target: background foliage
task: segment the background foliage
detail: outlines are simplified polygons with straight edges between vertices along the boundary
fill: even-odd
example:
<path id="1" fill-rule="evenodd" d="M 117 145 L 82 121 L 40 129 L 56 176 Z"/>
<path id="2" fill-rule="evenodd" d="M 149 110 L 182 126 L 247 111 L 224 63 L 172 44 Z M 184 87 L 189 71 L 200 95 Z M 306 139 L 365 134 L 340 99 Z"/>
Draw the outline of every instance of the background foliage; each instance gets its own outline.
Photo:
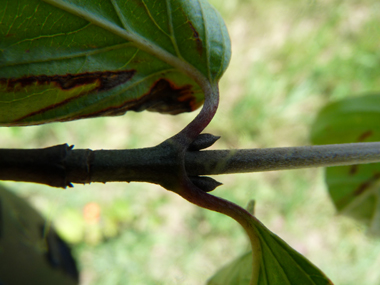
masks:
<path id="1" fill-rule="evenodd" d="M 324 104 L 349 96 L 359 96 L 380 90 L 379 48 L 380 30 L 380 5 L 377 0 L 335 0 L 313 1 L 302 0 L 280 1 L 237 0 L 223 1 L 211 1 L 217 7 L 226 21 L 231 36 L 233 53 L 231 64 L 221 83 L 221 107 L 207 131 L 222 137 L 214 148 L 240 148 L 294 146 L 309 144 L 309 129 L 318 111 Z M 235 222 L 218 214 L 196 208 L 180 198 L 154 185 L 115 183 L 105 185 L 77 186 L 73 189 L 61 190 L 38 185 L 6 182 L 2 183 L 28 199 L 54 222 L 59 231 L 74 245 L 74 251 L 81 267 L 83 284 L 117 284 L 127 280 L 131 284 L 201 284 L 221 266 L 247 250 L 248 244 L 243 232 Z M 243 206 L 251 199 L 257 199 L 256 215 L 273 231 L 318 266 L 337 284 L 378 284 L 380 280 L 380 242 L 365 235 L 365 228 L 346 218 L 337 217 L 326 192 L 321 169 L 304 170 L 232 175 L 218 178 L 225 185 L 214 192 Z M 1 147 L 43 147 L 66 142 L 78 148 L 132 148 L 155 145 L 180 130 L 195 114 L 187 114 L 174 117 L 148 113 L 130 113 L 123 117 L 94 119 L 24 128 L 0 128 Z M 98 206 L 101 212 L 99 220 L 91 218 L 91 209 L 96 211 Z"/>

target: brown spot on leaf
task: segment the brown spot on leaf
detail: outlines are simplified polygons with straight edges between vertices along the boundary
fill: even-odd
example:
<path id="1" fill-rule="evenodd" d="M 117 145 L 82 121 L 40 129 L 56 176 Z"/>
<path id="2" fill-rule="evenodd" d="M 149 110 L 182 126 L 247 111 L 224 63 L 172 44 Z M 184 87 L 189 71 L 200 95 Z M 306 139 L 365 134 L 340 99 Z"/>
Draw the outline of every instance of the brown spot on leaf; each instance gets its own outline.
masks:
<path id="1" fill-rule="evenodd" d="M 193 25 L 192 22 L 188 21 L 188 23 L 193 33 L 193 38 L 195 39 L 196 45 L 197 50 L 200 55 L 202 55 L 203 49 L 203 47 L 202 40 L 201 40 L 198 32 Z"/>
<path id="2" fill-rule="evenodd" d="M 89 72 L 77 74 L 56 75 L 50 76 L 46 75 L 26 76 L 19 78 L 0 78 L 0 84 L 6 85 L 6 90 L 9 92 L 14 92 L 19 90 L 22 88 L 33 85 L 50 85 L 52 83 L 62 90 L 69 90 L 80 86 L 94 83 L 98 83 L 96 87 L 89 92 L 98 91 L 106 91 L 126 82 L 134 76 L 136 70 L 124 70 L 122 71 L 109 71 Z"/>
<path id="3" fill-rule="evenodd" d="M 367 131 L 363 133 L 359 136 L 357 140 L 358 142 L 362 142 L 368 138 L 369 137 L 373 135 L 373 131 L 369 130 L 370 131 Z"/>
<path id="4" fill-rule="evenodd" d="M 69 103 L 71 101 L 88 94 L 91 93 L 109 90 L 130 80 L 137 71 L 134 70 L 121 71 L 89 72 L 78 74 L 57 75 L 51 76 L 42 75 L 25 77 L 13 79 L 0 78 L 0 84 L 6 85 L 7 91 L 12 92 L 27 86 L 34 85 L 45 85 L 54 84 L 62 90 L 69 90 L 81 86 L 89 84 L 97 83 L 95 87 L 91 90 L 87 90 L 65 100 L 60 102 L 30 113 L 14 121 L 14 125 L 24 125 L 21 123 L 17 123 L 23 121 L 27 118 L 42 113 Z"/>
<path id="5" fill-rule="evenodd" d="M 358 186 L 358 188 L 354 191 L 354 195 L 357 196 L 361 195 L 363 193 L 368 189 L 374 184 L 376 183 L 379 178 L 380 180 L 380 173 L 378 172 L 377 172 L 369 179 L 365 182 L 364 182 Z"/>
<path id="6" fill-rule="evenodd" d="M 349 170 L 349 175 L 351 176 L 355 175 L 358 171 L 358 169 L 359 165 L 352 165 Z"/>
<path id="7" fill-rule="evenodd" d="M 138 98 L 129 100 L 118 106 L 113 106 L 85 116 L 86 117 L 111 116 L 122 115 L 126 112 L 131 110 L 139 112 L 145 110 L 174 115 L 185 112 L 191 112 L 200 106 L 200 103 L 196 101 L 191 85 L 186 85 L 178 87 L 166 79 L 160 79 L 154 83 L 149 92 Z"/>

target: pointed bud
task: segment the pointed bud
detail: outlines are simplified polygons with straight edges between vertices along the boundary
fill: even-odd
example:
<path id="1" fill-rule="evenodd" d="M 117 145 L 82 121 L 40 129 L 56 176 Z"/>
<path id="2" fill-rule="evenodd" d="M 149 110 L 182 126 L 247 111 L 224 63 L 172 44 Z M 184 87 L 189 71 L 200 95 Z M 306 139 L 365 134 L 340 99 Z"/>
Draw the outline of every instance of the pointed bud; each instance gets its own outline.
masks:
<path id="1" fill-rule="evenodd" d="M 223 184 L 210 177 L 202 176 L 203 177 L 197 176 L 192 176 L 194 177 L 189 177 L 193 184 L 205 192 L 210 192 L 212 191 L 219 186 Z"/>
<path id="2" fill-rule="evenodd" d="M 199 150 L 207 148 L 214 144 L 220 137 L 221 136 L 215 136 L 211 134 L 200 134 L 190 145 L 188 149 L 190 151 L 199 151 Z"/>

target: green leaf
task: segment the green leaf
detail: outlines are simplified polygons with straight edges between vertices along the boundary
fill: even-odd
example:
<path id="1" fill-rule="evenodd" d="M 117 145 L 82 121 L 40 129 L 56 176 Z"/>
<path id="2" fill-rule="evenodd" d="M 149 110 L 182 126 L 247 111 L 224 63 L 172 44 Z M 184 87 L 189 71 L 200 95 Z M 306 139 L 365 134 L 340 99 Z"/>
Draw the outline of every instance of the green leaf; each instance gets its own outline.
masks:
<path id="1" fill-rule="evenodd" d="M 258 281 L 253 285 L 303 284 L 301 285 L 332 284 L 332 282 L 317 268 L 303 256 L 293 249 L 281 239 L 267 228 L 255 218 L 252 216 L 250 224 L 259 241 L 259 250 L 254 251 L 254 255 L 261 256 L 258 261 Z M 252 273 L 252 251 L 243 255 L 221 269 L 208 281 L 207 285 L 246 285 L 250 284 Z"/>
<path id="2" fill-rule="evenodd" d="M 126 1 L 118 0 L 94 0 L 90 1 L 76 0 L 5 0 L 0 4 L 0 125 L 7 126 L 40 124 L 49 122 L 73 120 L 82 118 L 125 114 L 129 110 L 139 111 L 146 110 L 174 114 L 191 111 L 202 105 L 204 98 L 204 85 L 208 83 L 215 86 L 227 67 L 230 57 L 230 43 L 228 34 L 222 18 L 206 0 L 159 0 L 155 1 L 141 0 Z"/>
<path id="3" fill-rule="evenodd" d="M 329 193 L 336 208 L 339 213 L 352 217 L 368 225 L 370 234 L 380 234 L 380 163 L 368 164 L 326 168 L 325 173 L 325 177 Z M 311 139 L 314 144 L 330 144 L 380 141 L 380 95 L 367 95 L 359 97 L 350 98 L 329 104 L 322 109 L 318 115 L 311 132 Z"/>

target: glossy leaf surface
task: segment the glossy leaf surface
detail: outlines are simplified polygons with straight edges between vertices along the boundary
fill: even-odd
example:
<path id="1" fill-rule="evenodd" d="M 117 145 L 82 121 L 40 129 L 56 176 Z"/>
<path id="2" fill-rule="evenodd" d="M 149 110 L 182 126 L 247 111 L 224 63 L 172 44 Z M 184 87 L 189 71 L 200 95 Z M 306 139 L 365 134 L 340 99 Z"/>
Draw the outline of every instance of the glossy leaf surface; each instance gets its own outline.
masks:
<path id="1" fill-rule="evenodd" d="M 325 173 L 325 177 L 329 193 L 336 208 L 339 213 L 352 217 L 367 224 L 372 234 L 380 234 L 380 163 L 368 164 L 326 168 Z M 345 99 L 328 105 L 321 110 L 312 128 L 311 140 L 315 144 L 329 144 L 380 141 L 380 95 L 368 95 L 366 96 Z"/>
<path id="2" fill-rule="evenodd" d="M 226 28 L 220 16 L 206 0 L 195 1 L 175 0 L 133 0 L 129 1 L 115 0 L 96 0 L 92 1 L 72 0 L 23 0 L 17 1 L 5 0 L 0 4 L 0 125 L 7 126 L 40 124 L 55 121 L 64 121 L 97 116 L 120 115 L 129 110 L 139 111 L 147 110 L 173 114 L 192 111 L 203 104 L 204 94 L 199 82 L 206 81 L 216 84 L 228 65 L 230 54 L 230 43 Z"/>
<path id="3" fill-rule="evenodd" d="M 252 264 L 253 260 L 251 252 L 245 254 L 235 260 L 220 270 L 209 280 L 208 285 L 246 285 L 250 284 L 257 285 L 298 284 L 308 285 L 327 284 L 332 284 L 330 280 L 317 268 L 303 256 L 293 249 L 281 239 L 273 233 L 254 217 L 252 216 L 250 223 L 259 240 L 261 255 L 259 260 L 258 281 L 255 283 L 250 283 L 252 272 Z M 260 252 L 253 253 L 260 255 Z"/>

